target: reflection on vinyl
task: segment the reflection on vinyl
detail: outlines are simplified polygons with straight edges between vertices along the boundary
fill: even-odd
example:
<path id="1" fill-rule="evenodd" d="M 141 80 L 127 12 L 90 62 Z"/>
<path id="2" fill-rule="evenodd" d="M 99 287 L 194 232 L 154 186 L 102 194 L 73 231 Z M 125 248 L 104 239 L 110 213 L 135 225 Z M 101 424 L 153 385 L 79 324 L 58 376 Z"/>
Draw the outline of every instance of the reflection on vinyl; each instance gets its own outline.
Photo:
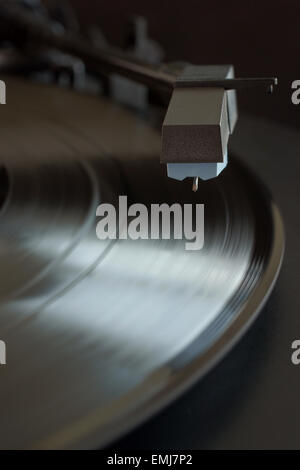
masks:
<path id="1" fill-rule="evenodd" d="M 276 207 L 255 177 L 233 157 L 220 178 L 199 183 L 199 191 L 193 194 L 190 181 L 181 182 L 168 179 L 159 161 L 160 137 L 141 120 L 107 101 L 56 89 L 9 80 L 10 98 L 5 110 L 0 109 L 1 141 L 0 284 L 0 338 L 6 342 L 8 362 L 0 371 L 1 448 L 86 448 L 104 446 L 162 407 L 211 367 L 245 330 L 267 297 L 278 272 L 283 248 L 282 223 Z M 205 203 L 205 245 L 201 251 L 186 251 L 182 240 L 99 240 L 96 236 L 96 208 L 102 202 L 116 203 L 120 194 L 127 195 L 130 203 Z"/>

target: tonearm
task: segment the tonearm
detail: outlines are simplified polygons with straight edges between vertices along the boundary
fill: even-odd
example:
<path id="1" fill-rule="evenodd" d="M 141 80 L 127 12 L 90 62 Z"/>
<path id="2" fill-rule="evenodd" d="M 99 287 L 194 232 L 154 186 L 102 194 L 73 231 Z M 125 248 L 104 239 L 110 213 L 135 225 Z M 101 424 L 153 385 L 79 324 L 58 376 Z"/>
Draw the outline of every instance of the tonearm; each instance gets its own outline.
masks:
<path id="1" fill-rule="evenodd" d="M 169 106 L 162 127 L 162 145 L 161 162 L 167 165 L 168 176 L 180 180 L 193 176 L 193 190 L 197 190 L 198 178 L 209 179 L 218 176 L 227 164 L 227 150 L 229 135 L 233 132 L 237 119 L 236 90 L 251 87 L 265 87 L 269 93 L 277 83 L 277 78 L 235 78 L 233 65 L 198 66 L 187 64 L 176 70 L 166 64 L 154 66 L 133 58 L 119 50 L 110 47 L 104 49 L 93 44 L 78 36 L 53 27 L 48 21 L 23 10 L 13 1 L 0 3 L 0 24 L 1 38 L 10 41 L 20 46 L 27 44 L 50 47 L 78 57 L 87 65 L 102 74 L 118 74 L 154 89 L 167 92 L 170 96 Z"/>

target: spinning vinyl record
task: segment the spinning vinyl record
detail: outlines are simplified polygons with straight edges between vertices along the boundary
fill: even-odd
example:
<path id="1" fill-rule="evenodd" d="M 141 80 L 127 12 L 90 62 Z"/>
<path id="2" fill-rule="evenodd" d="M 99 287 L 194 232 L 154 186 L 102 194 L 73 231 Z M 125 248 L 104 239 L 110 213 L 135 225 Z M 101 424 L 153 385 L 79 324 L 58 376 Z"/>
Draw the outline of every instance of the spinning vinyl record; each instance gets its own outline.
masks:
<path id="1" fill-rule="evenodd" d="M 159 410 L 200 377 L 222 357 L 249 326 L 266 300 L 278 273 L 283 251 L 283 226 L 276 206 L 257 178 L 231 155 L 228 166 L 218 178 L 200 183 L 198 193 L 191 192 L 191 181 L 168 180 L 165 167 L 159 163 L 160 135 L 141 119 L 107 100 L 54 88 L 7 79 L 8 103 L 0 109 L 1 142 L 0 147 L 1 208 L 0 213 L 0 339 L 6 343 L 7 364 L 0 369 L 1 448 L 88 448 L 103 447 Z M 99 240 L 96 235 L 96 210 L 100 203 L 117 204 L 119 195 L 126 195 L 130 204 L 201 203 L 205 206 L 204 248 L 197 251 L 184 250 L 184 241 L 175 239 Z"/>

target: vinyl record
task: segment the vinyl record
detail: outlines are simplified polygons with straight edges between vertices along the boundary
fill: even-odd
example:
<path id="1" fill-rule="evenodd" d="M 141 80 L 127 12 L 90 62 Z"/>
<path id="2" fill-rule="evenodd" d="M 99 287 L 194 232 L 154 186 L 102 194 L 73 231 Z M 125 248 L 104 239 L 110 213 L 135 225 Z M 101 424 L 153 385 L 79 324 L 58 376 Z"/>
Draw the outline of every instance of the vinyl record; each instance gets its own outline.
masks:
<path id="1" fill-rule="evenodd" d="M 261 183 L 235 158 L 230 156 L 229 165 L 218 178 L 201 183 L 197 193 L 191 192 L 191 181 L 178 182 L 167 178 L 165 167 L 159 163 L 160 137 L 144 120 L 104 99 L 40 85 L 7 79 L 8 105 L 0 107 L 0 202 L 0 339 L 6 343 L 7 364 L 0 368 L 1 448 L 88 448 L 103 447 L 160 409 L 200 377 L 222 357 L 249 326 L 266 300 L 278 273 L 283 251 L 283 228 L 278 209 Z M 182 240 L 99 240 L 96 236 L 96 209 L 102 201 L 117 204 L 119 195 L 126 195 L 129 203 L 203 203 L 205 207 L 205 242 L 202 251 L 186 251 Z"/>

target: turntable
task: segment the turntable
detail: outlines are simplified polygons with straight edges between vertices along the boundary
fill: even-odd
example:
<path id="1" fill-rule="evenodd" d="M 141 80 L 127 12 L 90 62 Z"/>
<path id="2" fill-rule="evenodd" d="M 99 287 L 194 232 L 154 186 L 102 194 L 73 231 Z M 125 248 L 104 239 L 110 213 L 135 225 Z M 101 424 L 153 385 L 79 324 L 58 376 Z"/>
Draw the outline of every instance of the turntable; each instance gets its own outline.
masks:
<path id="1" fill-rule="evenodd" d="M 284 250 L 283 222 L 276 204 L 263 184 L 244 161 L 239 140 L 254 125 L 242 117 L 242 129 L 233 140 L 227 163 L 227 142 L 237 119 L 234 89 L 255 85 L 273 86 L 275 79 L 234 79 L 231 66 L 213 70 L 178 66 L 172 69 L 149 67 L 112 53 L 87 51 L 81 44 L 61 35 L 54 35 L 37 21 L 31 33 L 68 53 L 76 49 L 84 62 L 118 73 L 158 90 L 156 99 L 164 97 L 161 85 L 174 86 L 163 128 L 162 165 L 160 132 L 145 115 L 124 108 L 105 95 L 99 96 L 3 75 L 7 90 L 7 104 L 0 107 L 1 144 L 0 285 L 0 339 L 6 343 L 7 363 L 0 367 L 0 411 L 2 427 L 0 445 L 4 449 L 26 448 L 42 449 L 103 447 L 111 444 L 171 402 L 214 367 L 234 346 L 251 325 L 266 302 L 277 278 Z M 184 241 L 175 237 L 151 239 L 109 238 L 100 241 L 96 234 L 98 204 L 116 204 L 122 194 L 130 204 L 143 204 L 147 209 L 153 204 L 205 205 L 204 247 L 197 251 L 184 250 Z M 10 17 L 25 29 L 24 12 Z M 247 154 L 254 144 L 250 137 Z M 203 152 L 197 151 L 204 141 Z"/>

